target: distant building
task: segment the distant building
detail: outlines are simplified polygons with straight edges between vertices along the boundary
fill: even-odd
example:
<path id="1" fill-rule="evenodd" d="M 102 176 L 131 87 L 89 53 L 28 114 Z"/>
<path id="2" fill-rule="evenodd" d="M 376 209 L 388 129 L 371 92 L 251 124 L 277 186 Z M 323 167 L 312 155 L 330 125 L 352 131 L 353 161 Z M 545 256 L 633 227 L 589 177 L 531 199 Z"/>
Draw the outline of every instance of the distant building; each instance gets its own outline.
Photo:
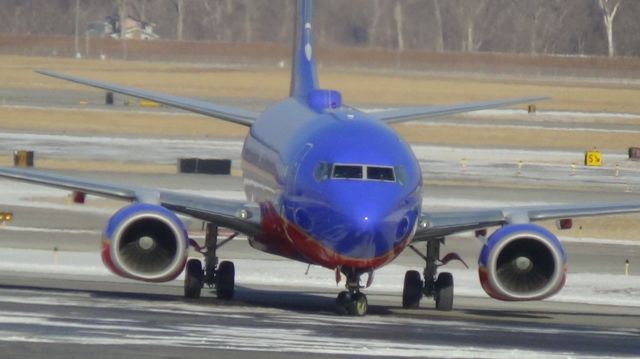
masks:
<path id="1" fill-rule="evenodd" d="M 125 20 L 122 25 L 124 28 L 124 37 L 127 39 L 131 39 L 152 40 L 160 37 L 153 31 L 156 25 L 150 22 L 142 21 L 132 17 L 128 16 Z M 104 21 L 93 22 L 89 24 L 87 31 L 88 36 L 104 38 L 110 37 L 116 39 L 120 39 L 120 33 L 121 23 L 118 15 L 108 16 Z"/>

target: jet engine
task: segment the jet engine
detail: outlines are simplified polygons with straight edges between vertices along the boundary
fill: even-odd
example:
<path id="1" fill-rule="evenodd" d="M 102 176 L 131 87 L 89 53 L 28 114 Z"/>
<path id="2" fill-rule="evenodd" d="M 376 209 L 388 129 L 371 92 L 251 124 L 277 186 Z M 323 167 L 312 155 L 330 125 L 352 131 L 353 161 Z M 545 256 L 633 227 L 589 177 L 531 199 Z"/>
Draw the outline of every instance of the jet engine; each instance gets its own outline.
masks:
<path id="1" fill-rule="evenodd" d="M 556 293 L 564 286 L 566 277 L 566 255 L 561 244 L 553 234 L 540 226 L 532 224 L 516 224 L 504 226 L 491 235 L 481 251 L 479 259 L 479 275 L 482 286 L 486 293 L 494 298 L 507 301 L 539 300 L 550 297 Z"/>
<path id="2" fill-rule="evenodd" d="M 161 282 L 173 280 L 181 273 L 184 268 L 187 257 L 188 238 L 185 226 L 174 213 L 161 206 L 136 203 L 121 209 L 112 216 L 108 222 L 103 233 L 103 239 L 102 258 L 103 262 L 113 273 L 123 277 L 151 282 Z"/>

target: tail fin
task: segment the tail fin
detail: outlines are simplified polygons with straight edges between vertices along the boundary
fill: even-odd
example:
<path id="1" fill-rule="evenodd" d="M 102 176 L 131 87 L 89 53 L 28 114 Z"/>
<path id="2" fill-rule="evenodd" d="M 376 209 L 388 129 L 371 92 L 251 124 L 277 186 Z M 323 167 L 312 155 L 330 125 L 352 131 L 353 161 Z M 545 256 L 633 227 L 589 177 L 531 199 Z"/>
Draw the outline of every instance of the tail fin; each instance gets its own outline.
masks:
<path id="1" fill-rule="evenodd" d="M 313 37 L 312 28 L 313 0 L 296 0 L 295 23 L 293 42 L 292 72 L 291 75 L 290 96 L 295 97 L 305 97 L 313 90 L 317 88 L 318 84 L 315 65 L 315 61 L 313 55 Z"/>

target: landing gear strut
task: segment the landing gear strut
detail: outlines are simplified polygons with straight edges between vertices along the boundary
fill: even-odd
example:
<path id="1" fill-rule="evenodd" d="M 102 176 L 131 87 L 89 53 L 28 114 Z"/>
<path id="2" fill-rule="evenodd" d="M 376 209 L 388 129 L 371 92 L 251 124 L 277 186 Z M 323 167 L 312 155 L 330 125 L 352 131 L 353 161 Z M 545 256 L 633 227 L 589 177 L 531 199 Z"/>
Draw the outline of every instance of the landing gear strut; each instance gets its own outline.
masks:
<path id="1" fill-rule="evenodd" d="M 420 300 L 423 296 L 434 298 L 436 309 L 442 311 L 451 311 L 453 307 L 454 288 L 453 278 L 452 274 L 447 272 L 438 273 L 438 266 L 443 265 L 452 260 L 459 260 L 465 263 L 458 255 L 453 253 L 446 256 L 441 261 L 440 256 L 440 247 L 444 242 L 444 238 L 429 239 L 426 243 L 426 255 L 423 254 L 413 246 L 409 247 L 425 260 L 425 268 L 423 274 L 424 280 L 421 279 L 420 273 L 414 270 L 407 271 L 404 278 L 403 299 L 402 304 L 404 308 L 414 309 L 419 307 Z"/>
<path id="2" fill-rule="evenodd" d="M 346 290 L 339 293 L 336 300 L 336 310 L 340 315 L 363 316 L 367 314 L 368 308 L 368 303 L 366 295 L 359 290 L 361 289 L 360 282 L 360 273 L 359 273 L 353 269 L 344 269 L 343 273 L 347 276 Z"/>
<path id="3" fill-rule="evenodd" d="M 235 284 L 235 271 L 234 264 L 229 261 L 223 261 L 219 263 L 216 250 L 231 240 L 238 234 L 236 233 L 218 243 L 218 227 L 211 223 L 206 223 L 205 242 L 204 248 L 202 248 L 192 241 L 192 244 L 198 251 L 204 255 L 204 269 L 201 261 L 195 258 L 189 259 L 186 266 L 184 286 L 184 296 L 187 298 L 200 298 L 201 290 L 205 284 L 210 288 L 215 286 L 216 290 L 216 294 L 219 299 L 228 300 L 233 299 Z"/>

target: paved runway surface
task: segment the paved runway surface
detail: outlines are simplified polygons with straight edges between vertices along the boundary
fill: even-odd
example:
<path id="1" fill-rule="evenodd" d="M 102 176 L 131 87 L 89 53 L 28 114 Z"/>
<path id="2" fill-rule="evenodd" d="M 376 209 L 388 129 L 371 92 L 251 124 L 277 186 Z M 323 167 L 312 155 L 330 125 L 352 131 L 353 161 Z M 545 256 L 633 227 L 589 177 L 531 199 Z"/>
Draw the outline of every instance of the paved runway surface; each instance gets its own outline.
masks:
<path id="1" fill-rule="evenodd" d="M 371 314 L 364 318 L 340 317 L 332 313 L 333 293 L 305 290 L 297 293 L 291 288 L 239 288 L 235 301 L 222 303 L 210 297 L 195 301 L 185 301 L 180 296 L 181 288 L 173 286 L 153 286 L 141 284 L 117 284 L 100 282 L 14 278 L 3 276 L 0 292 L 0 349 L 11 358 L 32 357 L 64 358 L 73 353 L 101 358 L 114 358 L 122 355 L 140 357 L 198 357 L 204 355 L 218 357 L 297 357 L 304 354 L 319 358 L 330 355 L 374 357 L 482 357 L 486 358 L 545 357 L 552 358 L 637 356 L 640 352 L 640 311 L 631 312 L 628 308 L 565 304 L 499 304 L 487 299 L 458 298 L 455 311 L 447 313 L 426 309 L 410 311 L 398 309 L 396 294 L 370 294 Z"/>
<path id="2" fill-rule="evenodd" d="M 79 283 L 60 281 L 56 285 L 84 289 L 50 290 L 35 286 L 29 287 L 0 285 L 0 348 L 7 357 L 32 357 L 63 358 L 71 355 L 111 358 L 124 355 L 138 357 L 250 357 L 254 358 L 316 356 L 338 354 L 342 356 L 425 357 L 460 357 L 511 358 L 515 356 L 578 357 L 610 357 L 638 355 L 640 335 L 638 312 L 632 315 L 623 308 L 612 308 L 567 305 L 555 308 L 550 312 L 542 308 L 510 306 L 488 309 L 487 300 L 462 301 L 453 312 L 443 314 L 430 309 L 409 312 L 398 310 L 396 305 L 375 304 L 371 309 L 371 315 L 364 318 L 337 317 L 329 311 L 334 300 L 325 293 L 284 291 L 275 289 L 239 288 L 236 300 L 229 304 L 206 298 L 198 302 L 183 301 L 177 293 L 179 289 L 163 287 L 161 291 L 141 285 L 126 285 L 117 291 L 110 291 L 99 283 Z M 574 324 L 583 317 L 596 316 L 601 324 Z M 382 294 L 370 298 L 379 303 L 386 299 Z"/>

